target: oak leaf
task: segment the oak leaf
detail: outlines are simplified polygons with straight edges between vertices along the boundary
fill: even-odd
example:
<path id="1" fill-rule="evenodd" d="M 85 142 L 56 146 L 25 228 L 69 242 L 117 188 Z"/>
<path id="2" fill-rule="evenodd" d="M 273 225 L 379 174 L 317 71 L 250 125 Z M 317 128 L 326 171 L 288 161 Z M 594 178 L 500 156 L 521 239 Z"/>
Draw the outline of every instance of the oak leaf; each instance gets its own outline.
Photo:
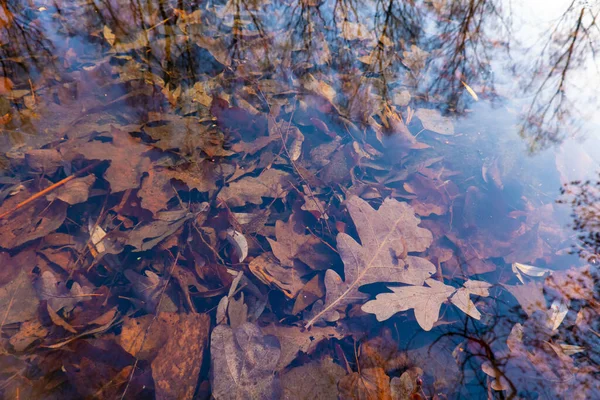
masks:
<path id="1" fill-rule="evenodd" d="M 458 289 L 433 279 L 428 279 L 424 282 L 429 286 L 416 286 L 390 287 L 393 293 L 385 293 L 377 295 L 376 299 L 368 302 L 361 307 L 363 311 L 375 314 L 379 322 L 386 320 L 398 312 L 414 309 L 416 320 L 423 329 L 427 331 L 431 330 L 438 319 L 441 305 L 448 301 L 475 319 L 480 319 L 481 315 L 470 298 L 470 294 L 484 296 L 489 295 L 488 289 L 491 285 L 485 282 L 477 281 L 467 281 L 462 288 Z"/>
<path id="2" fill-rule="evenodd" d="M 407 253 L 425 251 L 432 242 L 432 233 L 426 229 L 418 227 L 420 219 L 415 216 L 411 206 L 393 199 L 386 199 L 378 210 L 373 209 L 367 202 L 357 197 L 351 197 L 346 201 L 346 206 L 353 220 L 362 244 L 360 244 L 346 233 L 339 233 L 337 237 L 337 248 L 345 266 L 345 277 L 344 281 L 334 270 L 327 270 L 325 277 L 325 284 L 327 292 L 324 308 L 307 323 L 307 328 L 319 319 L 327 316 L 330 320 L 335 318 L 328 317 L 337 309 L 352 303 L 364 300 L 368 297 L 359 291 L 360 286 L 377 282 L 398 282 L 421 286 L 435 271 L 435 266 L 426 259 L 407 255 Z"/>

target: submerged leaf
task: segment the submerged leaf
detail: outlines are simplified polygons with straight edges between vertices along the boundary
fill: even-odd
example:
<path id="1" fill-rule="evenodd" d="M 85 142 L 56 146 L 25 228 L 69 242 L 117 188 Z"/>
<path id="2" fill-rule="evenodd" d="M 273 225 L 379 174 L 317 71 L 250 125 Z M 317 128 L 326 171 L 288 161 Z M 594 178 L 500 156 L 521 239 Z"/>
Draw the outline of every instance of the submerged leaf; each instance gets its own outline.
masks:
<path id="1" fill-rule="evenodd" d="M 490 284 L 480 281 L 466 281 L 462 288 L 458 289 L 433 279 L 428 279 L 424 282 L 429 286 L 417 286 L 389 287 L 394 293 L 385 293 L 377 295 L 376 299 L 368 302 L 361 307 L 363 311 L 375 314 L 379 322 L 386 320 L 398 312 L 414 309 L 416 320 L 423 329 L 427 331 L 431 330 L 438 319 L 441 306 L 444 302 L 449 301 L 474 319 L 480 319 L 481 316 L 475 305 L 470 299 L 470 295 L 488 296 Z"/>
<path id="2" fill-rule="evenodd" d="M 367 202 L 357 197 L 351 197 L 346 204 L 361 240 L 361 245 L 346 233 L 340 233 L 337 237 L 337 247 L 345 266 L 345 281 L 333 270 L 326 271 L 325 280 L 327 294 L 324 308 L 307 323 L 307 328 L 319 319 L 346 305 L 366 299 L 366 295 L 359 292 L 359 286 L 377 282 L 396 282 L 420 285 L 435 272 L 435 266 L 425 258 L 406 255 L 410 252 L 421 252 L 427 249 L 432 241 L 432 233 L 426 229 L 418 227 L 420 220 L 415 216 L 411 205 L 387 198 L 378 210 L 373 209 Z"/>
<path id="3" fill-rule="evenodd" d="M 215 327 L 211 336 L 211 374 L 212 394 L 215 399 L 260 399 L 279 398 L 279 380 L 273 375 L 280 356 L 280 348 L 276 337 L 263 335 L 259 327 L 250 323 L 245 323 L 236 329 L 223 324 Z"/>
<path id="4" fill-rule="evenodd" d="M 440 134 L 445 135 L 454 135 L 454 126 L 450 118 L 443 117 L 439 111 L 435 109 L 418 109 L 415 114 L 421 121 L 424 129 Z"/>

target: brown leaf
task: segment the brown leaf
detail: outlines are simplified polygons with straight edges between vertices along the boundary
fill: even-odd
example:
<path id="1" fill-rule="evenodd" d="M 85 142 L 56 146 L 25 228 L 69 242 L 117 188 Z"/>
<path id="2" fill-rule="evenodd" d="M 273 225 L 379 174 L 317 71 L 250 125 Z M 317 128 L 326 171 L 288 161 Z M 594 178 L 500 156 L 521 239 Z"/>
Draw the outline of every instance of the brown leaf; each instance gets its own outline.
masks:
<path id="1" fill-rule="evenodd" d="M 367 400 L 391 400 L 390 379 L 382 368 L 370 368 L 349 374 L 340 380 L 338 386 L 339 387 L 340 399 Z"/>
<path id="2" fill-rule="evenodd" d="M 320 270 L 328 268 L 330 266 L 323 263 L 316 263 L 312 255 L 315 246 L 321 243 L 319 239 L 313 235 L 308 234 L 304 234 L 305 228 L 296 213 L 292 214 L 286 224 L 280 220 L 276 221 L 275 230 L 277 241 L 267 238 L 274 254 L 284 267 L 294 267 L 294 260 L 302 261 L 314 270 Z"/>
<path id="3" fill-rule="evenodd" d="M 35 292 L 25 268 L 19 268 L 18 274 L 10 281 L 0 287 L 0 325 L 26 321 L 35 317 L 37 312 L 39 302 L 36 296 Z M 4 264 L 2 268 L 7 268 L 11 265 Z"/>
<path id="4" fill-rule="evenodd" d="M 54 310 L 60 311 L 63 307 L 67 311 L 71 311 L 77 303 L 91 300 L 90 296 L 85 295 L 90 293 L 88 288 L 83 289 L 78 282 L 73 282 L 70 289 L 67 287 L 67 283 L 64 279 L 60 281 L 56 278 L 55 274 L 49 271 L 44 271 L 39 279 L 35 282 L 35 286 L 38 296 L 41 300 L 46 300 Z"/>
<path id="5" fill-rule="evenodd" d="M 325 308 L 309 321 L 305 327 L 309 327 L 321 317 L 349 304 L 364 300 L 368 297 L 358 291 L 360 286 L 377 282 L 397 282 L 420 285 L 437 270 L 427 259 L 413 256 L 403 256 L 407 253 L 426 250 L 433 240 L 431 232 L 417 226 L 420 222 L 409 205 L 392 199 L 386 199 L 379 209 L 375 210 L 365 201 L 357 197 L 351 197 L 346 204 L 358 232 L 362 245 L 345 233 L 339 233 L 337 237 L 337 247 L 345 266 L 345 281 L 334 270 L 327 270 L 325 277 L 325 284 L 327 291 Z"/>
<path id="6" fill-rule="evenodd" d="M 145 275 L 139 274 L 130 269 L 124 271 L 125 277 L 132 283 L 133 291 L 144 303 L 144 309 L 148 312 L 152 313 L 156 311 L 156 307 L 160 304 L 160 312 L 173 312 L 177 311 L 177 307 L 166 293 L 161 297 L 165 287 L 168 283 L 165 279 L 160 277 L 156 274 L 149 270 L 145 271 Z"/>
<path id="7" fill-rule="evenodd" d="M 391 394 L 393 400 L 413 400 L 412 395 L 418 391 L 417 379 L 423 375 L 423 371 L 417 367 L 413 367 L 404 372 L 400 377 L 393 377 L 390 384 L 391 388 Z"/>
<path id="8" fill-rule="evenodd" d="M 49 303 L 47 303 L 47 311 L 50 318 L 55 325 L 59 326 L 72 333 L 73 333 L 77 334 L 77 330 L 76 330 L 60 316 L 53 310 Z"/>
<path id="9" fill-rule="evenodd" d="M 311 280 L 307 282 L 301 290 L 297 294 L 293 309 L 292 314 L 296 315 L 305 309 L 316 301 L 321 298 L 325 295 L 325 289 L 323 280 L 321 275 L 315 275 Z"/>
<path id="10" fill-rule="evenodd" d="M 159 243 L 167 238 L 178 230 L 187 220 L 191 219 L 194 215 L 184 208 L 179 210 L 175 210 L 158 212 L 155 216 L 156 220 L 142 225 L 129 232 L 127 244 L 135 247 L 137 251 L 145 251 L 151 249 Z"/>
<path id="11" fill-rule="evenodd" d="M 216 182 L 222 175 L 220 166 L 215 163 L 205 160 L 200 162 L 177 167 L 172 169 L 163 170 L 162 173 L 167 176 L 185 183 L 190 189 L 195 189 L 201 192 L 205 192 L 217 189 Z"/>
<path id="12" fill-rule="evenodd" d="M 175 194 L 175 193 L 170 182 L 171 178 L 170 173 L 164 173 L 162 169 L 156 169 L 152 168 L 147 171 L 148 176 L 144 178 L 142 185 L 138 192 L 138 195 L 141 199 L 141 206 L 155 214 L 160 211 L 167 208 L 167 203 Z"/>
<path id="13" fill-rule="evenodd" d="M 47 336 L 48 330 L 36 319 L 32 319 L 34 320 L 26 321 L 21 323 L 19 331 L 15 335 L 11 337 L 9 341 L 13 348 L 16 352 L 20 352 L 24 351 L 28 347 L 36 341 L 42 339 Z"/>
<path id="14" fill-rule="evenodd" d="M 281 376 L 281 383 L 283 390 L 282 399 L 291 400 L 338 399 L 338 390 L 337 385 L 339 380 L 346 375 L 346 371 L 340 366 L 334 363 L 331 358 L 325 357 L 319 361 L 315 361 L 292 369 Z"/>
<path id="15" fill-rule="evenodd" d="M 156 141 L 153 145 L 163 150 L 171 150 L 178 149 L 184 154 L 191 155 L 196 153 L 196 150 L 201 150 L 209 157 L 225 157 L 235 153 L 224 149 L 225 138 L 223 134 L 216 129 L 212 129 L 203 124 L 196 118 L 154 113 L 150 115 L 152 126 L 147 125 L 142 129 Z"/>
<path id="16" fill-rule="evenodd" d="M 298 293 L 304 286 L 304 282 L 296 270 L 292 267 L 287 267 L 280 264 L 271 253 L 264 253 L 250 261 L 249 267 L 250 271 L 260 280 L 267 285 L 272 285 L 283 292 L 290 299 L 295 298 Z"/>
<path id="17" fill-rule="evenodd" d="M 75 178 L 46 196 L 48 201 L 52 201 L 58 199 L 71 205 L 82 203 L 88 200 L 90 188 L 94 183 L 96 179 L 94 175 L 91 174 L 84 177 Z"/>
<path id="18" fill-rule="evenodd" d="M 225 325 L 219 325 L 213 329 L 210 346 L 211 350 L 211 378 L 212 394 L 216 400 L 225 399 L 262 399 L 279 398 L 280 387 L 278 379 L 274 374 L 280 355 L 279 343 L 275 337 L 264 335 L 258 326 L 250 323 L 246 323 L 235 329 Z"/>
<path id="19" fill-rule="evenodd" d="M 10 249 L 44 236 L 54 231 L 60 227 L 66 217 L 67 204 L 61 201 L 55 201 L 50 203 L 44 199 L 40 198 L 14 212 L 7 218 L 0 219 L 0 247 Z M 36 194 L 33 190 L 27 189 L 4 201 L 0 208 L 0 214 L 13 209 L 21 202 Z M 42 180 L 40 190 L 50 185 L 50 181 Z"/>
<path id="20" fill-rule="evenodd" d="M 195 391 L 197 381 L 203 361 L 204 351 L 208 341 L 210 326 L 210 317 L 205 314 L 182 314 L 160 313 L 154 324 L 158 324 L 158 329 L 168 332 L 168 339 L 159 350 L 157 356 L 152 362 L 152 374 L 155 384 L 157 399 L 192 399 Z"/>
<path id="21" fill-rule="evenodd" d="M 63 160 L 60 153 L 56 149 L 52 148 L 53 149 L 34 149 L 30 150 L 25 153 L 25 160 L 28 166 L 35 171 L 43 172 L 48 175 L 52 175 L 57 169 L 63 165 Z"/>
<path id="22" fill-rule="evenodd" d="M 340 340 L 345 336 L 332 327 L 313 327 L 309 330 L 305 330 L 301 327 L 293 326 L 269 325 L 262 328 L 264 333 L 276 336 L 279 340 L 281 351 L 281 355 L 276 370 L 281 370 L 291 363 L 297 356 L 299 351 L 306 353 L 311 353 L 321 341 L 335 338 Z"/>
<path id="23" fill-rule="evenodd" d="M 113 193 L 140 187 L 141 176 L 150 168 L 150 159 L 144 154 L 153 149 L 130 136 L 128 133 L 112 127 L 111 134 L 112 142 L 94 141 L 85 141 L 79 140 L 71 142 L 66 142 L 60 150 L 66 160 L 71 160 L 77 155 L 81 155 L 89 160 L 110 160 L 111 164 L 104 174 L 105 179 L 111 184 L 111 189 Z"/>
<path id="24" fill-rule="evenodd" d="M 242 207 L 248 203 L 257 204 L 262 204 L 262 197 L 282 198 L 287 194 L 287 189 L 292 178 L 287 172 L 275 169 L 268 169 L 256 177 L 245 177 L 222 188 L 218 195 L 219 199 L 223 200 L 231 207 Z"/>

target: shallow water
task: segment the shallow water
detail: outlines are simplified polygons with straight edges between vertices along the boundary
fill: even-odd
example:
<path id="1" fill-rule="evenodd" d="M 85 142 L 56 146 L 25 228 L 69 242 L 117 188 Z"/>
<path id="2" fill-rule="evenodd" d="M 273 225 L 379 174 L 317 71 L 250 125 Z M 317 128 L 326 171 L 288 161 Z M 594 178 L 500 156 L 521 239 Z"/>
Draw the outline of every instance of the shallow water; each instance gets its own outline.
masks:
<path id="1" fill-rule="evenodd" d="M 0 341 L 0 393 L 7 398 L 164 397 L 275 398 L 335 398 L 594 398 L 600 396 L 598 270 L 600 243 L 600 127 L 596 94 L 600 81 L 594 50 L 600 35 L 593 16 L 600 12 L 600 2 L 527 2 L 518 5 L 491 1 L 212 1 L 202 2 L 102 0 L 52 1 L 7 2 L 0 13 L 2 78 L 0 82 L 1 176 L 0 254 L 8 271 L 0 276 L 0 304 L 5 310 Z M 464 307 L 457 305 L 458 291 L 448 293 L 429 327 L 415 309 L 418 298 L 383 322 L 360 306 L 391 287 L 433 287 L 383 276 L 360 285 L 363 297 L 331 307 L 333 270 L 347 283 L 351 275 L 341 242 L 348 235 L 368 246 L 361 229 L 373 222 L 373 231 L 387 223 L 370 215 L 361 227 L 351 208 L 356 195 L 382 214 L 388 198 L 410 205 L 401 243 L 390 249 L 390 259 L 409 267 L 410 256 L 425 259 L 433 279 L 461 291 L 474 281 L 490 284 L 467 292 Z M 265 387 L 252 389 L 223 375 L 234 356 L 250 360 L 254 370 L 241 372 Z M 222 349 L 214 328 L 218 326 L 258 338 L 250 350 L 237 338 L 238 351 Z M 22 209 L 12 210 L 18 203 L 75 173 L 79 177 Z M 414 246 L 408 233 L 415 214 L 430 233 L 429 243 L 418 235 Z M 284 364 L 285 337 L 308 342 Z M 274 344 L 239 328 L 245 322 L 277 337 Z M 157 338 L 144 353 L 130 337 Z M 206 332 L 190 339 L 175 327 L 191 330 Z M 191 314 L 207 314 L 207 320 L 185 319 Z M 227 308 L 221 300 L 233 286 Z M 276 365 L 260 359 L 271 352 Z M 324 375 L 331 377 L 329 387 L 318 380 Z M 232 279 L 243 270 L 241 287 Z M 146 330 L 131 327 L 148 322 Z"/>

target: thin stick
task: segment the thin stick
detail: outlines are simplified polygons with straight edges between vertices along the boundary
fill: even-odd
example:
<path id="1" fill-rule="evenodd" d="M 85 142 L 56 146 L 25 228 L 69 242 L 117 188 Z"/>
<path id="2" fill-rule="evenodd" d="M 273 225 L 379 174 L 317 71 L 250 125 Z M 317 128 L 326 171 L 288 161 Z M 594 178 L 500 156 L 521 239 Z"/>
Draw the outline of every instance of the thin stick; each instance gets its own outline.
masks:
<path id="1" fill-rule="evenodd" d="M 98 161 L 93 163 L 79 171 L 57 182 L 35 194 L 30 197 L 22 202 L 18 204 L 12 209 L 1 214 L 0 215 L 0 220 L 38 199 L 52 191 L 64 185 L 79 175 L 88 171 L 92 169 L 103 161 Z"/>

